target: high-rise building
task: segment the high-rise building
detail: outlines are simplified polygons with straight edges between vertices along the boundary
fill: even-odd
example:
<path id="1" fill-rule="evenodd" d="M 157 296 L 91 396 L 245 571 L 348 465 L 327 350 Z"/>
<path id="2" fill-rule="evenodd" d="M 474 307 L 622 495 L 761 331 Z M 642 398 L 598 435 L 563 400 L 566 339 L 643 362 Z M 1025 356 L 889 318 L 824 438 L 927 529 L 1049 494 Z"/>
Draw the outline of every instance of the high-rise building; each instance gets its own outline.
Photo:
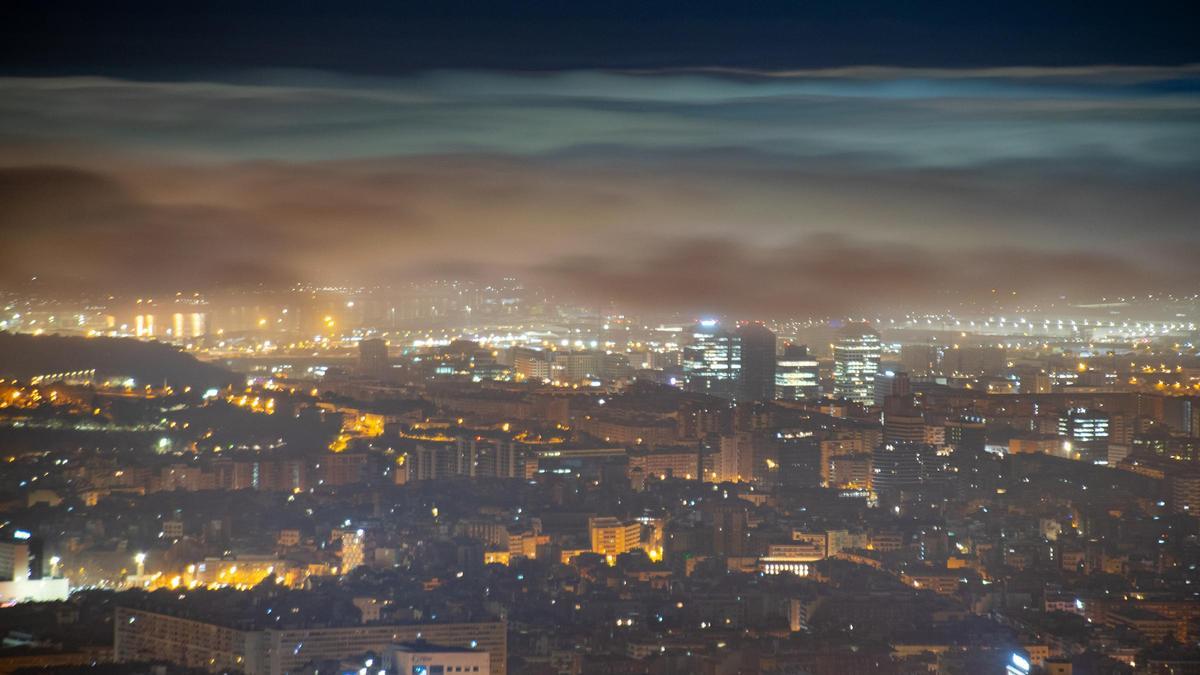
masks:
<path id="1" fill-rule="evenodd" d="M 866 323 L 848 324 L 840 333 L 834 348 L 834 396 L 865 404 L 871 404 L 874 399 L 874 380 L 878 370 L 881 353 L 881 343 L 879 334 Z"/>
<path id="2" fill-rule="evenodd" d="M 390 365 L 386 341 L 375 338 L 359 341 L 359 364 L 361 372 L 368 375 L 381 376 L 387 373 Z"/>
<path id="3" fill-rule="evenodd" d="M 703 320 L 691 329 L 690 344 L 684 348 L 683 365 L 687 388 L 692 391 L 705 393 L 723 398 L 747 401 L 774 399 L 776 358 L 775 351 L 776 335 L 762 324 L 750 323 L 743 324 L 733 331 L 724 330 L 716 320 Z"/>
<path id="4" fill-rule="evenodd" d="M 769 401 L 775 399 L 776 357 L 776 334 L 760 323 L 751 322 L 742 324 L 735 330 L 735 337 L 741 342 L 741 369 L 738 375 L 738 385 L 736 391 L 736 399 L 743 401 Z"/>
<path id="5" fill-rule="evenodd" d="M 739 499 L 707 500 L 704 508 L 712 524 L 712 548 L 714 555 L 722 557 L 738 557 L 743 555 L 747 547 L 748 514 L 747 503 Z"/>
<path id="6" fill-rule="evenodd" d="M 878 406 L 884 406 L 886 401 L 890 397 L 906 397 L 911 402 L 912 394 L 911 381 L 907 372 L 893 368 L 889 368 L 881 364 L 880 371 L 876 373 L 874 388 L 874 403 Z"/>
<path id="7" fill-rule="evenodd" d="M 687 388 L 692 391 L 705 393 L 724 398 L 734 398 L 742 366 L 742 344 L 738 336 L 722 328 L 717 320 L 702 320 L 692 328 L 690 344 L 683 351 L 683 366 Z"/>
<path id="8" fill-rule="evenodd" d="M 1106 462 L 1109 439 L 1109 425 L 1110 419 L 1108 414 L 1085 408 L 1073 408 L 1059 418 L 1058 429 L 1059 435 L 1065 437 L 1070 444 L 1070 455 L 1074 458 L 1092 462 Z"/>
<path id="9" fill-rule="evenodd" d="M 776 362 L 775 379 L 775 395 L 777 399 L 792 400 L 804 400 L 818 398 L 820 393 L 818 360 L 810 357 L 806 346 L 789 344 L 784 349 L 783 353 Z"/>
<path id="10" fill-rule="evenodd" d="M 945 460 L 937 454 L 936 448 L 928 444 L 909 442 L 888 442 L 879 445 L 872 454 L 871 469 L 871 488 L 878 493 L 894 493 L 901 490 L 914 488 L 943 477 L 946 473 Z"/>
<path id="11" fill-rule="evenodd" d="M 716 459 L 714 476 L 710 479 L 714 482 L 734 482 L 749 481 L 754 477 L 755 457 L 755 440 L 753 434 L 746 432 L 738 432 L 733 434 L 722 435 L 719 440 L 719 452 Z"/>

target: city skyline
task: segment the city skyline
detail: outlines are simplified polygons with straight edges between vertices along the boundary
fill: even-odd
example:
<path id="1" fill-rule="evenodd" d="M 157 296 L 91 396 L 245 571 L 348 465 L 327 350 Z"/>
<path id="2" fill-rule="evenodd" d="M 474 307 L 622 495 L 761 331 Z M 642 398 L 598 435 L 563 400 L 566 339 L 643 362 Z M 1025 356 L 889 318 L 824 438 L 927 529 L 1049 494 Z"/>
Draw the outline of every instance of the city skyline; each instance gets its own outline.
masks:
<path id="1" fill-rule="evenodd" d="M 1157 675 L 1200 672 L 1200 66 L 1195 7 L 1163 0 L 1136 3 L 628 0 L 163 3 L 147 1 L 9 0 L 0 14 L 0 673 L 52 675 L 680 675 Z"/>

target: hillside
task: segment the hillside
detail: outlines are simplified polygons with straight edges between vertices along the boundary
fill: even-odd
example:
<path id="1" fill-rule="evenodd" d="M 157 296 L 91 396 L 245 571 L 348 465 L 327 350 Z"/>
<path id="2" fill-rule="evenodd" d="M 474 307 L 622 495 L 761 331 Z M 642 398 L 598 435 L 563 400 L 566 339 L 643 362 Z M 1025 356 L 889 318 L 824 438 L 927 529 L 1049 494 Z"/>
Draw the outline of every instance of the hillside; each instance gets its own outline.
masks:
<path id="1" fill-rule="evenodd" d="M 223 368 L 202 362 L 170 345 L 122 338 L 90 338 L 49 335 L 38 336 L 0 332 L 0 378 L 15 378 L 25 380 L 40 374 L 78 370 L 95 369 L 98 380 L 114 376 L 132 377 L 140 384 L 161 384 L 165 381 L 172 386 L 217 387 L 235 381 L 236 376 Z"/>

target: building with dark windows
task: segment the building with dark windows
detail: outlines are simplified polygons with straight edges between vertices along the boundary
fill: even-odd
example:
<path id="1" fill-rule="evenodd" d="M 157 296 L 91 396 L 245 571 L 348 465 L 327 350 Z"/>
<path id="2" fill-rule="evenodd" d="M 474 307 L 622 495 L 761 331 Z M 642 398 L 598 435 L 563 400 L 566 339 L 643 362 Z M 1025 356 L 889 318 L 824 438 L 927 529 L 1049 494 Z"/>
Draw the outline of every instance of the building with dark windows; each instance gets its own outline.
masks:
<path id="1" fill-rule="evenodd" d="M 323 660 L 351 658 L 369 652 L 385 654 L 397 643 L 425 640 L 436 644 L 481 651 L 487 655 L 490 673 L 506 673 L 507 645 L 507 625 L 503 622 L 382 624 L 337 626 L 316 625 L 303 628 L 276 629 L 260 621 L 233 622 L 227 617 L 180 616 L 119 606 L 115 612 L 114 659 L 117 663 L 162 659 L 177 665 L 217 672 L 238 671 L 251 675 L 280 675 L 297 672 L 307 664 Z"/>
<path id="2" fill-rule="evenodd" d="M 381 376 L 387 373 L 390 364 L 387 345 L 383 339 L 364 339 L 359 344 L 359 367 L 362 373 L 372 376 Z"/>
<path id="3" fill-rule="evenodd" d="M 741 401 L 767 401 L 775 399 L 776 359 L 776 334 L 760 323 L 744 323 L 735 330 L 735 338 L 740 341 L 741 365 L 736 392 L 736 398 Z"/>
<path id="4" fill-rule="evenodd" d="M 936 481 L 944 476 L 944 459 L 938 456 L 935 446 L 922 443 L 908 442 L 887 442 L 878 446 L 872 454 L 871 471 L 871 489 L 882 495 L 891 494 L 919 487 L 925 484 Z"/>

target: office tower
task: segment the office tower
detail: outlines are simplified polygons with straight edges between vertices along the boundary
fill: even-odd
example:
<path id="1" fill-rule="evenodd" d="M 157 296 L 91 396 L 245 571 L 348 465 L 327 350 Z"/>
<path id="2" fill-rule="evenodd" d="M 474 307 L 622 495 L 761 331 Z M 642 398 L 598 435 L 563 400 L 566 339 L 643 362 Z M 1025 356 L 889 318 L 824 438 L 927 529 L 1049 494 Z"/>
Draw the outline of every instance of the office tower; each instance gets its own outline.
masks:
<path id="1" fill-rule="evenodd" d="M 359 344 L 359 365 L 361 373 L 372 376 L 382 376 L 387 373 L 390 365 L 386 341 L 379 339 L 364 339 Z"/>
<path id="2" fill-rule="evenodd" d="M 821 463 L 822 453 L 821 444 L 815 436 L 803 436 L 780 434 L 777 440 L 779 473 L 778 482 L 785 488 L 793 489 L 815 487 L 819 485 L 822 479 Z"/>
<path id="3" fill-rule="evenodd" d="M 867 323 L 848 324 L 840 333 L 834 347 L 834 393 L 835 397 L 848 399 L 866 405 L 872 404 L 874 397 L 874 382 L 881 355 L 881 345 L 880 336 Z"/>
<path id="4" fill-rule="evenodd" d="M 871 471 L 871 489 L 880 494 L 894 494 L 902 490 L 915 488 L 937 480 L 945 476 L 945 460 L 937 455 L 936 448 L 928 444 L 908 442 L 881 443 L 872 454 Z"/>
<path id="5" fill-rule="evenodd" d="M 884 406 L 886 401 L 890 397 L 894 399 L 899 398 L 907 400 L 911 403 L 912 397 L 911 382 L 908 373 L 895 367 L 890 367 L 896 364 L 889 364 L 888 368 L 881 364 L 879 372 L 876 373 L 874 385 L 874 403 L 878 406 Z"/>
<path id="6" fill-rule="evenodd" d="M 1069 455 L 1076 459 L 1104 464 L 1107 460 L 1107 451 L 1109 440 L 1109 414 L 1085 408 L 1073 408 L 1065 414 L 1060 416 L 1058 426 L 1059 435 L 1065 437 L 1070 445 Z"/>
<path id="7" fill-rule="evenodd" d="M 690 344 L 684 348 L 683 366 L 687 389 L 728 399 L 747 401 L 764 401 L 774 399 L 775 367 L 775 334 L 759 323 L 742 324 L 734 332 L 724 330 L 716 320 L 703 320 L 691 329 Z"/>
<path id="8" fill-rule="evenodd" d="M 690 344 L 684 349 L 683 366 L 687 389 L 691 391 L 705 393 L 724 398 L 733 398 L 736 392 L 742 365 L 741 340 L 734 334 L 723 329 L 716 320 L 702 320 L 691 329 Z"/>
<path id="9" fill-rule="evenodd" d="M 884 442 L 912 442 L 919 443 L 926 442 L 926 432 L 924 416 L 916 406 L 908 374 L 904 372 L 889 372 L 886 379 L 876 379 L 876 403 L 883 407 Z M 887 393 L 881 399 L 878 395 L 882 384 L 887 384 Z"/>
<path id="10" fill-rule="evenodd" d="M 818 398 L 820 393 L 818 361 L 810 357 L 806 346 L 788 344 L 776 363 L 775 380 L 775 398 L 786 400 L 805 400 Z"/>
<path id="11" fill-rule="evenodd" d="M 760 323 L 745 323 L 736 328 L 735 336 L 741 343 L 741 369 L 738 375 L 738 385 L 735 396 L 741 401 L 769 401 L 775 398 L 776 359 L 776 334 Z"/>

